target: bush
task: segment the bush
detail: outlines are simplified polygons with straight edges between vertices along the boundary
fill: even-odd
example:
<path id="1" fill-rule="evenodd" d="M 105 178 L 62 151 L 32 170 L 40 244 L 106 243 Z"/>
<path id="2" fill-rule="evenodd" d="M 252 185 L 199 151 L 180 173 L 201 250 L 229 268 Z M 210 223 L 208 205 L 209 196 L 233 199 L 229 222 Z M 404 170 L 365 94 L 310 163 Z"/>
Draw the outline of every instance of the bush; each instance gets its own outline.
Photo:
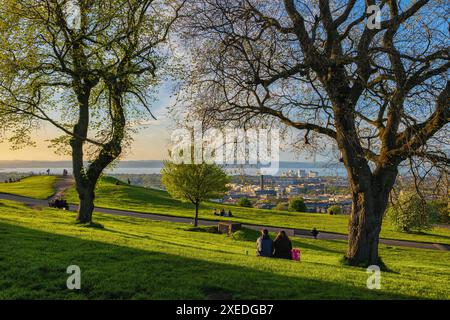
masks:
<path id="1" fill-rule="evenodd" d="M 304 202 L 304 199 L 302 198 L 294 198 L 289 200 L 288 210 L 290 211 L 299 212 L 307 212 L 307 208 Z"/>
<path id="2" fill-rule="evenodd" d="M 333 215 L 342 214 L 343 211 L 341 206 L 337 205 L 332 205 L 334 206 L 330 206 L 327 211 L 329 213 L 327 214 Z"/>
<path id="3" fill-rule="evenodd" d="M 417 195 L 415 194 L 405 193 L 402 194 L 394 205 L 388 208 L 387 215 L 394 226 L 397 230 L 402 232 L 419 231 L 432 229 L 432 225 L 436 222 L 438 214 L 436 208 L 431 204 L 426 202 Z"/>
<path id="4" fill-rule="evenodd" d="M 444 224 L 449 224 L 450 222 L 450 202 L 447 200 L 435 200 L 430 202 L 430 204 L 434 207 L 437 212 L 438 216 L 438 222 Z"/>
<path id="5" fill-rule="evenodd" d="M 247 207 L 251 208 L 252 206 L 252 202 L 248 199 L 244 197 L 243 197 L 238 200 L 237 205 L 243 207 Z"/>
<path id="6" fill-rule="evenodd" d="M 255 242 L 261 234 L 261 233 L 255 230 L 245 228 L 241 228 L 243 229 L 237 231 L 232 234 L 232 239 L 240 241 L 248 241 Z"/>
<path id="7" fill-rule="evenodd" d="M 276 205 L 275 210 L 282 211 L 287 211 L 288 209 L 288 204 L 283 202 L 280 202 Z"/>

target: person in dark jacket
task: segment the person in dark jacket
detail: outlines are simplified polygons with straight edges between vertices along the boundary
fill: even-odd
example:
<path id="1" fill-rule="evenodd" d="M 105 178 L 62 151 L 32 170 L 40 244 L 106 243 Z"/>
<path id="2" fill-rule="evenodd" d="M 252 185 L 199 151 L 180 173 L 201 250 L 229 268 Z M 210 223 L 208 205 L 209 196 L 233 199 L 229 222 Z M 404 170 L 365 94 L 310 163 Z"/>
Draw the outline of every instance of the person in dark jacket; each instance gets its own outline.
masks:
<path id="1" fill-rule="evenodd" d="M 274 254 L 273 254 L 275 258 L 290 259 L 291 259 L 291 256 L 292 244 L 289 238 L 286 234 L 285 231 L 280 231 L 275 239 L 273 243 L 274 250 Z"/>
<path id="2" fill-rule="evenodd" d="M 273 242 L 268 233 L 268 229 L 264 229 L 263 231 L 262 229 L 262 234 L 257 240 L 257 245 L 256 252 L 257 256 L 270 257 L 272 257 L 273 249 Z"/>
<path id="3" fill-rule="evenodd" d="M 316 238 L 317 240 L 317 237 L 319 233 L 319 231 L 314 227 L 312 231 L 311 232 L 311 233 L 315 240 Z"/>

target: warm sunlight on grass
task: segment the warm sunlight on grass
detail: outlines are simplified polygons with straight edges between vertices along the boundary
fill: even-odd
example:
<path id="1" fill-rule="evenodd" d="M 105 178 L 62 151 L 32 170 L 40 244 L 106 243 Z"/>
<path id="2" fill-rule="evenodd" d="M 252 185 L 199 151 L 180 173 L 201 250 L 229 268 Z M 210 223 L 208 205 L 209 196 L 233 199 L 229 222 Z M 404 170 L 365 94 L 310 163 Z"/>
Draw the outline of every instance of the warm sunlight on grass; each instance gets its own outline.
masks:
<path id="1" fill-rule="evenodd" d="M 8 183 L 0 182 L 0 193 L 5 193 L 40 199 L 46 199 L 55 193 L 54 185 L 58 177 L 52 176 L 32 176 L 23 179 L 18 182 Z"/>
<path id="2" fill-rule="evenodd" d="M 0 201 L 0 299 L 85 299 L 203 299 L 214 295 L 226 295 L 236 299 L 365 299 L 450 298 L 450 252 L 380 246 L 381 257 L 393 271 L 382 274 L 381 290 L 370 290 L 366 288 L 367 274 L 364 269 L 342 266 L 339 261 L 345 251 L 346 243 L 338 241 L 295 239 L 294 246 L 302 249 L 302 262 L 254 257 L 254 246 L 255 234 L 251 233 L 234 238 L 212 233 L 188 231 L 190 227 L 182 224 L 159 222 L 144 219 L 114 216 L 96 213 L 95 220 L 104 228 L 80 226 L 74 223 L 75 213 L 46 208 L 31 209 L 11 201 Z M 81 291 L 73 291 L 66 289 L 66 267 L 74 264 L 80 266 L 82 274 Z"/>
<path id="3" fill-rule="evenodd" d="M 310 230 L 315 226 L 318 230 L 347 234 L 348 215 L 332 215 L 256 209 L 211 203 L 202 203 L 199 214 L 199 219 L 222 220 L 230 220 L 250 224 L 291 228 L 301 228 Z M 116 185 L 116 179 L 107 177 L 100 180 L 97 187 L 95 205 L 101 207 L 128 210 L 147 213 L 155 213 L 174 216 L 194 217 L 194 206 L 171 198 L 166 192 L 158 190 L 132 186 L 123 183 Z M 381 237 L 386 238 L 450 244 L 450 229 L 438 228 L 423 234 L 403 233 L 395 231 L 389 221 L 385 220 L 382 228 Z M 229 218 L 213 216 L 213 208 L 223 208 L 232 211 L 234 218 Z M 77 203 L 78 199 L 74 187 L 68 191 L 67 197 L 72 202 Z"/>

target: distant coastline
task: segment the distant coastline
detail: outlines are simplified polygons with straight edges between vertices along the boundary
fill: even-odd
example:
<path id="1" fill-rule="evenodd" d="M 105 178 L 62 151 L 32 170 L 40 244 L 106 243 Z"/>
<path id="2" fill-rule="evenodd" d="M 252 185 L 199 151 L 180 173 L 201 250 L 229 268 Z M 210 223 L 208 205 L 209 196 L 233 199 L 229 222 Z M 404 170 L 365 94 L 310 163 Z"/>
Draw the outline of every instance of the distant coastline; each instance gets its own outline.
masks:
<path id="1" fill-rule="evenodd" d="M 13 168 L 69 168 L 72 166 L 71 161 L 45 161 L 23 160 L 0 160 L 0 169 Z M 344 168 L 342 164 L 338 163 L 324 162 L 304 162 L 284 161 L 280 161 L 279 168 L 286 168 L 296 169 L 305 168 Z M 137 160 L 133 161 L 121 161 L 114 167 L 119 168 L 163 168 L 163 160 Z"/>

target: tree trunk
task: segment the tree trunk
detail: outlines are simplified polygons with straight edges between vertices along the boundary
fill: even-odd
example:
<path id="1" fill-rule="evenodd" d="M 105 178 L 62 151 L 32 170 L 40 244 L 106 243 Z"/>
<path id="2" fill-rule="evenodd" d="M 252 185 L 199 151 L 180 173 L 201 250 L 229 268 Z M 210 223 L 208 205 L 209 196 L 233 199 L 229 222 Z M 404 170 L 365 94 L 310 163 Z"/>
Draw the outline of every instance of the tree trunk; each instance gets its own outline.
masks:
<path id="1" fill-rule="evenodd" d="M 375 173 L 368 182 L 371 186 L 363 192 L 352 191 L 352 210 L 349 222 L 348 247 L 346 256 L 347 262 L 351 265 L 363 266 L 376 265 L 380 265 L 381 261 L 378 252 L 379 236 L 381 229 L 384 213 L 388 205 L 389 195 L 395 181 L 397 173 L 396 167 L 390 169 Z"/>
<path id="2" fill-rule="evenodd" d="M 348 248 L 346 257 L 351 265 L 362 265 L 366 266 L 375 264 L 379 264 L 378 248 L 379 238 L 384 211 L 386 207 L 378 205 L 377 202 L 380 201 L 381 195 L 376 196 L 371 192 L 362 193 L 354 192 L 353 197 L 352 211 L 349 223 Z"/>
<path id="3" fill-rule="evenodd" d="M 195 207 L 196 211 L 194 222 L 194 227 L 197 227 L 198 225 L 198 217 L 199 207 L 199 203 L 197 203 L 199 202 L 195 203 Z"/>
<path id="4" fill-rule="evenodd" d="M 79 202 L 80 200 L 79 208 L 77 216 L 77 221 L 80 223 L 91 223 L 92 221 L 92 216 L 94 208 L 94 205 L 95 193 L 92 187 L 81 188 L 84 190 L 79 192 Z"/>

